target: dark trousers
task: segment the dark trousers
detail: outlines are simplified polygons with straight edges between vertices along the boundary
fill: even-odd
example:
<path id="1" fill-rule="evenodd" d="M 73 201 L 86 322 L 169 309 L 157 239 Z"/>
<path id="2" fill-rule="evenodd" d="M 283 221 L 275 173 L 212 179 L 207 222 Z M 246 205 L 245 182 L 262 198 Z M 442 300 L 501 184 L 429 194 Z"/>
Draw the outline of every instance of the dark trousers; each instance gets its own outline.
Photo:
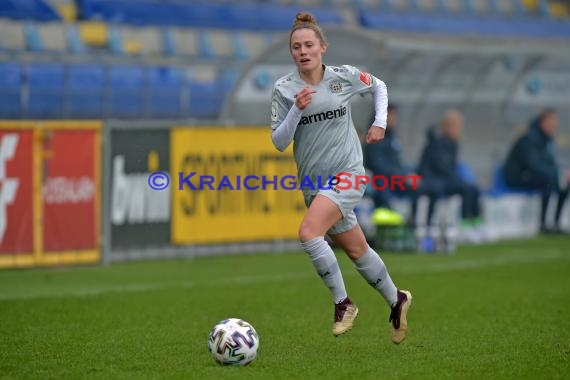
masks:
<path id="1" fill-rule="evenodd" d="M 429 199 L 428 213 L 427 218 L 427 225 L 431 224 L 436 204 L 438 199 L 454 195 L 460 195 L 462 198 L 462 206 L 461 213 L 463 219 L 467 219 L 476 218 L 481 216 L 480 199 L 480 190 L 476 185 L 460 180 L 454 180 L 428 179 L 424 178 L 422 185 L 423 193 L 427 195 Z"/>
<path id="2" fill-rule="evenodd" d="M 536 190 L 540 191 L 541 195 L 541 206 L 540 223 L 541 227 L 545 226 L 546 213 L 548 208 L 549 200 L 552 194 L 556 193 L 558 196 L 558 201 L 556 206 L 555 219 L 555 224 L 558 225 L 560 220 L 561 212 L 569 193 L 570 188 L 568 185 L 563 189 L 560 188 L 558 178 L 554 177 L 550 178 L 546 178 L 537 176 L 526 176 L 528 177 L 506 178 L 507 185 L 517 188 Z"/>

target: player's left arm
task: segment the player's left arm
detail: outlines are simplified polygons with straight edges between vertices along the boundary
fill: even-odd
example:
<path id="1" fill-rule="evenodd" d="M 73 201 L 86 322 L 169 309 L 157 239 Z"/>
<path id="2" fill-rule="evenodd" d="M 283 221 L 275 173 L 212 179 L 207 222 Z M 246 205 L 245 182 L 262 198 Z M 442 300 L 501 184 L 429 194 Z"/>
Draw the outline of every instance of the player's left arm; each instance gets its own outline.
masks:
<path id="1" fill-rule="evenodd" d="M 380 141 L 384 138 L 386 126 L 388 101 L 387 86 L 382 80 L 371 74 L 363 71 L 353 66 L 345 65 L 344 68 L 346 70 L 348 78 L 352 85 L 352 95 L 369 93 L 373 93 L 375 112 L 375 119 L 368 131 L 366 140 L 369 145 Z"/>
<path id="2" fill-rule="evenodd" d="M 384 139 L 387 122 L 387 113 L 388 99 L 387 88 L 384 82 L 377 78 L 375 78 L 376 84 L 373 89 L 373 93 L 375 112 L 375 119 L 367 134 L 366 142 L 369 144 L 374 144 Z"/>

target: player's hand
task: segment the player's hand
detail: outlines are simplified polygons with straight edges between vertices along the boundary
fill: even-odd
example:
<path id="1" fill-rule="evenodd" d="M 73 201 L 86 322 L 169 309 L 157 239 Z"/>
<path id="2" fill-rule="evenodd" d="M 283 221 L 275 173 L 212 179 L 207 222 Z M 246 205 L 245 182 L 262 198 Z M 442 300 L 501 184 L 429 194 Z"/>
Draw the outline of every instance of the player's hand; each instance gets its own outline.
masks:
<path id="1" fill-rule="evenodd" d="M 315 93 L 316 91 L 311 89 L 307 87 L 304 88 L 304 89 L 299 92 L 296 96 L 295 104 L 300 110 L 304 110 L 311 102 L 312 98 L 311 94 Z"/>
<path id="2" fill-rule="evenodd" d="M 566 178 L 566 183 L 569 184 L 570 184 L 570 170 L 566 170 L 566 174 L 565 172 L 566 176 L 565 176 Z"/>
<path id="3" fill-rule="evenodd" d="M 368 144 L 374 144 L 384 139 L 385 133 L 385 129 L 380 127 L 379 127 L 373 125 L 368 131 L 366 138 L 367 145 Z"/>

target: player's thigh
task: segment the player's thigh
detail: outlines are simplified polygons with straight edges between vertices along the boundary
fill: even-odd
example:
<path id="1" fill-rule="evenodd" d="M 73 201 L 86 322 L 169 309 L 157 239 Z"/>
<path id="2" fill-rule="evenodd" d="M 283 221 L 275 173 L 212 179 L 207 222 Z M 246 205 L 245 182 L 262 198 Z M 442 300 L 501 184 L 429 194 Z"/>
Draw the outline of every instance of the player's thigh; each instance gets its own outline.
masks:
<path id="1" fill-rule="evenodd" d="M 301 241 L 307 241 L 318 236 L 324 236 L 325 233 L 342 218 L 342 214 L 337 204 L 332 200 L 322 195 L 317 194 L 314 198 L 309 201 L 305 201 L 310 205 L 301 223 L 299 231 L 299 237 Z"/>

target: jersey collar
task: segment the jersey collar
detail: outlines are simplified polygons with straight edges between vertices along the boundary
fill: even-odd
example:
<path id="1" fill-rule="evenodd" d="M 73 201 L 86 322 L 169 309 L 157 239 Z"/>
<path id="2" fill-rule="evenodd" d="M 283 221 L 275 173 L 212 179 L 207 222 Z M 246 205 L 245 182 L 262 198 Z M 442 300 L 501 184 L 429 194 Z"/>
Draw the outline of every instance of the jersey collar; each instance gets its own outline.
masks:
<path id="1" fill-rule="evenodd" d="M 295 70 L 294 73 L 294 78 L 302 84 L 306 86 L 311 86 L 315 87 L 320 85 L 328 76 L 330 74 L 330 70 L 328 65 L 327 67 L 325 64 L 322 64 L 323 70 L 324 71 L 323 78 L 319 84 L 315 85 L 310 85 L 303 80 L 300 76 L 300 74 L 298 70 Z"/>

